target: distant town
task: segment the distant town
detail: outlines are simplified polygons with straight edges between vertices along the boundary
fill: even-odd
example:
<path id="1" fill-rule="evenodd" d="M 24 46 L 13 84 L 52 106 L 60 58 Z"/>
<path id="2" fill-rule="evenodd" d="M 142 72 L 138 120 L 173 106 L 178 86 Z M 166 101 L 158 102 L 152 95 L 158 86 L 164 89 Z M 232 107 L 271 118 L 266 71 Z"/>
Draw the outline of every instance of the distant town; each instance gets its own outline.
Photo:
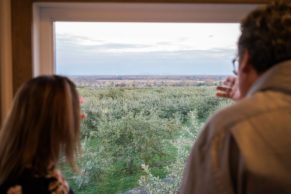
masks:
<path id="1" fill-rule="evenodd" d="M 196 86 L 214 86 L 219 84 L 227 76 L 223 75 L 182 75 L 184 76 L 178 75 L 97 75 L 95 76 L 92 75 L 88 76 L 69 76 L 76 84 L 79 87 L 93 87 L 97 88 L 110 87 L 133 87 L 137 88 L 150 87 L 175 86 L 177 87 Z"/>

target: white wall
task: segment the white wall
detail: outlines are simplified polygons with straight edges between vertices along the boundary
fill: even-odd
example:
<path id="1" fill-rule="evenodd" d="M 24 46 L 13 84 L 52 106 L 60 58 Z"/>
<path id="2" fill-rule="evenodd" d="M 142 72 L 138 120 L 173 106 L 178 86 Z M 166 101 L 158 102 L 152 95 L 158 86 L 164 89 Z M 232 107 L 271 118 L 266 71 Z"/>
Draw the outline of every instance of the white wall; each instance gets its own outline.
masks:
<path id="1" fill-rule="evenodd" d="M 1 67 L 0 74 L 1 94 L 0 98 L 2 118 L 0 118 L 3 121 L 9 110 L 11 104 L 13 91 L 12 93 L 12 63 L 11 50 L 12 46 L 11 39 L 11 10 L 10 3 L 11 5 L 11 0 L 0 0 L 0 69 Z"/>

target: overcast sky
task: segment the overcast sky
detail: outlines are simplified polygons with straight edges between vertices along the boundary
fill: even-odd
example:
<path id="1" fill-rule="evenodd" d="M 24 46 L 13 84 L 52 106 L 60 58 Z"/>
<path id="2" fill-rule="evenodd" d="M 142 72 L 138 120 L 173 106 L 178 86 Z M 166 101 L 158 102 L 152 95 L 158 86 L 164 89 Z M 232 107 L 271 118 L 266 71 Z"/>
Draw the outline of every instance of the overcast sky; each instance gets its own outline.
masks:
<path id="1" fill-rule="evenodd" d="M 240 33 L 238 24 L 209 24 L 187 23 L 136 23 L 92 22 L 55 22 L 56 48 L 56 70 L 58 74 L 73 75 L 198 75 L 224 75 L 231 74 L 232 70 L 231 60 L 236 55 L 236 43 Z"/>

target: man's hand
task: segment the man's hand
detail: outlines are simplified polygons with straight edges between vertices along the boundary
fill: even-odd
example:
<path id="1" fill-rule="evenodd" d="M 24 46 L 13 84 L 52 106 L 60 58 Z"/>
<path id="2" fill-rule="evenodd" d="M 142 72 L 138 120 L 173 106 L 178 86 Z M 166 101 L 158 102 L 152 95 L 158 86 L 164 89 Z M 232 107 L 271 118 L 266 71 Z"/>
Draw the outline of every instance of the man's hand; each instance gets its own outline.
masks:
<path id="1" fill-rule="evenodd" d="M 238 78 L 235 76 L 229 76 L 224 80 L 223 85 L 217 86 L 216 91 L 217 89 L 216 96 L 221 97 L 228 98 L 234 100 L 239 100 L 241 97 L 240 92 L 238 86 Z"/>

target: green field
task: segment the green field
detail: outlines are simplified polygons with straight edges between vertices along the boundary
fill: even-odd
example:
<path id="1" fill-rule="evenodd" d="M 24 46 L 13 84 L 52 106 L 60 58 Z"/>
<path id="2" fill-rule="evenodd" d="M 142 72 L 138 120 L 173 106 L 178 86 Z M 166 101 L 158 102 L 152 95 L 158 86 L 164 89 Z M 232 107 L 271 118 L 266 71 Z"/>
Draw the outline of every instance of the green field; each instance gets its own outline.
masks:
<path id="1" fill-rule="evenodd" d="M 87 114 L 87 118 L 82 122 L 81 131 L 82 154 L 79 160 L 80 174 L 72 174 L 66 165 L 62 167 L 67 180 L 75 192 L 79 194 L 107 194 L 122 193 L 135 188 L 141 188 L 149 193 L 173 193 L 179 186 L 182 171 L 190 149 L 199 132 L 201 127 L 209 115 L 219 108 L 228 104 L 230 102 L 215 97 L 215 88 L 211 86 L 198 86 L 196 87 L 164 87 L 142 88 L 107 88 L 95 89 L 92 87 L 79 88 L 79 94 L 85 98 L 85 102 L 82 106 L 82 111 Z"/>

